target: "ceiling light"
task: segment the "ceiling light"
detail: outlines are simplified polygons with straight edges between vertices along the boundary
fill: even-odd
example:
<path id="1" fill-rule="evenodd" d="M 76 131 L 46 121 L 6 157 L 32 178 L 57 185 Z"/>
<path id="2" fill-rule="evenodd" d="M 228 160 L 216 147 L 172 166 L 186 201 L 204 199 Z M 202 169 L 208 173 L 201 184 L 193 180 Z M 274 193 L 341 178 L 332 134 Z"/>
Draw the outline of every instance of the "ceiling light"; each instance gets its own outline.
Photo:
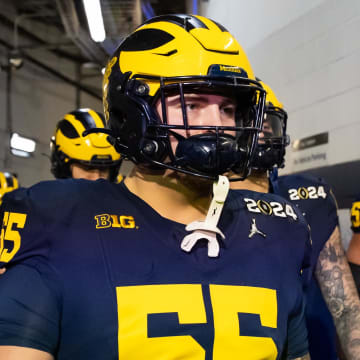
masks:
<path id="1" fill-rule="evenodd" d="M 30 154 L 34 152 L 36 147 L 36 143 L 34 140 L 21 136 L 20 135 L 16 133 L 12 133 L 10 140 L 10 145 L 11 151 L 14 155 L 26 157 L 30 156 Z M 27 155 L 25 154 L 20 155 L 22 154 L 20 153 L 27 153 Z"/>
<path id="2" fill-rule="evenodd" d="M 30 157 L 31 154 L 27 152 L 24 151 L 11 148 L 10 150 L 12 154 L 16 156 L 23 157 L 27 158 Z"/>
<path id="3" fill-rule="evenodd" d="M 100 0 L 83 0 L 83 3 L 89 27 L 91 38 L 96 42 L 101 42 L 105 40 L 105 32 L 103 18 L 101 10 Z"/>
<path id="4" fill-rule="evenodd" d="M 22 67 L 24 60 L 23 61 L 23 56 L 19 51 L 15 50 L 11 52 L 9 58 L 9 64 L 11 67 L 15 69 L 20 69 L 18 68 Z"/>

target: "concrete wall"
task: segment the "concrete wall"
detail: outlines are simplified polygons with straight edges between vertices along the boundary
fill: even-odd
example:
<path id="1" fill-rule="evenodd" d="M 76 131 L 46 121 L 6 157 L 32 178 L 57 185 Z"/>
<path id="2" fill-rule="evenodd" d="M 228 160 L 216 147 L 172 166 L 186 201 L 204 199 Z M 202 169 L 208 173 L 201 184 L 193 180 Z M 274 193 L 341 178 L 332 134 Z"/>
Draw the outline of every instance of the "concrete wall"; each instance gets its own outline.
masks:
<path id="1" fill-rule="evenodd" d="M 211 0 L 205 6 L 206 15 L 222 23 L 236 36 L 247 52 L 256 74 L 271 86 L 285 106 L 289 115 L 288 130 L 293 141 L 324 132 L 329 132 L 329 140 L 328 144 L 296 152 L 289 148 L 285 172 L 292 172 L 357 160 L 360 156 L 359 136 L 360 132 L 360 108 L 357 103 L 360 96 L 360 43 L 357 38 L 360 31 L 360 2 L 356 0 L 339 1 L 335 0 L 292 0 L 256 1 L 250 2 L 243 0 L 227 0 L 225 9 L 223 1 Z"/>
<path id="2" fill-rule="evenodd" d="M 5 71 L 0 72 L 0 139 L 1 143 L 0 152 L 0 170 L 6 170 L 18 173 L 21 185 L 27 186 L 39 181 L 53 178 L 50 172 L 50 163 L 48 158 L 50 138 L 53 134 L 56 124 L 64 114 L 76 108 L 76 89 L 71 85 L 62 81 L 29 62 L 25 62 L 24 66 L 18 70 L 12 72 L 11 113 L 13 131 L 37 141 L 37 147 L 33 156 L 29 158 L 19 158 L 9 153 L 9 134 L 6 130 L 6 79 L 7 75 Z M 56 68 L 67 76 L 74 78 L 75 66 L 67 61 L 55 57 L 51 59 L 46 59 L 56 64 Z M 81 107 L 90 107 L 101 112 L 102 106 L 101 101 L 81 92 Z M 6 61 L 6 54 L 4 51 L 0 59 L 3 65 Z M 101 77 L 97 80 L 101 82 Z"/>
<path id="3" fill-rule="evenodd" d="M 326 173 L 328 182 L 336 184 L 336 195 L 341 194 L 343 204 L 347 204 L 339 213 L 344 244 L 346 248 L 351 235 L 349 228 L 349 204 L 355 193 L 360 192 L 358 177 L 360 164 L 360 72 L 359 68 L 360 60 L 360 2 L 356 0 L 272 0 L 258 0 L 250 2 L 245 0 L 229 0 L 225 1 L 217 0 L 210 0 L 202 3 L 203 14 L 225 25 L 237 38 L 247 53 L 257 76 L 269 84 L 284 104 L 289 115 L 288 130 L 292 141 L 323 133 L 328 133 L 328 143 L 295 152 L 290 145 L 287 153 L 286 166 L 282 173 L 289 173 L 312 169 L 312 173 Z"/>
<path id="4" fill-rule="evenodd" d="M 327 0 L 274 0 L 270 1 L 266 0 L 257 0 L 253 1 L 239 0 L 228 0 L 224 1 L 218 0 L 201 1 L 201 8 L 202 14 L 212 19 L 220 21 L 238 40 L 247 51 L 259 45 L 270 35 L 282 29 L 287 25 L 290 24 L 300 17 Z"/>

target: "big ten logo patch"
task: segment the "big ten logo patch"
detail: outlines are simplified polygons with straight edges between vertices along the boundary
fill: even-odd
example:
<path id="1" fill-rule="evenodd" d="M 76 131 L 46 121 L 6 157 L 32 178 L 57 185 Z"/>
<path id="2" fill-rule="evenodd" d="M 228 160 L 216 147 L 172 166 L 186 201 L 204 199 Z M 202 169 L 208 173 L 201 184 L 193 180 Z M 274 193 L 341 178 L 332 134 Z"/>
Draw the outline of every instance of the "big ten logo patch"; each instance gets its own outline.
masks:
<path id="1" fill-rule="evenodd" d="M 113 228 L 133 229 L 137 229 L 139 228 L 136 224 L 133 216 L 123 215 L 122 215 L 100 214 L 95 216 L 94 217 L 94 218 L 96 222 L 96 229 Z"/>

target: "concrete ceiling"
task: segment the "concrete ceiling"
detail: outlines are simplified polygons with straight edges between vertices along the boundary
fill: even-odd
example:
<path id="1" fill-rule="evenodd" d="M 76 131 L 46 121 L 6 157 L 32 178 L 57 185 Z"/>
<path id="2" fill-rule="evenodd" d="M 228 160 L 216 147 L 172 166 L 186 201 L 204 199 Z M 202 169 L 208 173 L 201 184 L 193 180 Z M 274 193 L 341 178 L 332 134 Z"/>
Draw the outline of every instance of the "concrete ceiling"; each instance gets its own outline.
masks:
<path id="1" fill-rule="evenodd" d="M 0 52 L 5 52 L 10 56 L 20 54 L 25 61 L 29 61 L 45 70 L 49 75 L 58 77 L 61 81 L 65 81 L 79 87 L 95 97 L 101 98 L 100 80 L 101 76 L 101 69 L 106 63 L 108 57 L 116 48 L 123 38 L 137 27 L 144 20 L 150 15 L 158 15 L 168 13 L 182 13 L 187 12 L 186 6 L 190 0 L 179 0 L 175 1 L 163 0 L 101 0 L 101 4 L 106 34 L 106 40 L 101 43 L 95 43 L 90 37 L 82 0 L 12 0 L 14 1 L 0 0 Z M 59 57 L 69 65 L 58 69 L 54 60 Z M 7 64 L 1 64 L 3 68 Z"/>

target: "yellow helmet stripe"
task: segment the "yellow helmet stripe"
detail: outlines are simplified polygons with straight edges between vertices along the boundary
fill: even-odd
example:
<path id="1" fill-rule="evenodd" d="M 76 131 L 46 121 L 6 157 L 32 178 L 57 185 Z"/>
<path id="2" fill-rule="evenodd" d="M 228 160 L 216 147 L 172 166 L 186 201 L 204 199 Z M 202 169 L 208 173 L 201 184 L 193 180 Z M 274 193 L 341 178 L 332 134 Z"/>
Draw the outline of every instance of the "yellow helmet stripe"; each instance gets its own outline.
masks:
<path id="1" fill-rule="evenodd" d="M 84 126 L 81 122 L 77 120 L 75 116 L 71 114 L 66 114 L 64 117 L 64 119 L 69 121 L 73 126 L 76 130 L 80 137 L 81 137 L 83 132 L 86 130 Z"/>
<path id="2" fill-rule="evenodd" d="M 101 118 L 96 111 L 89 109 L 88 112 L 94 120 L 95 122 L 96 127 L 101 128 L 105 127 L 104 126 L 104 124 Z"/>
<path id="3" fill-rule="evenodd" d="M 219 26 L 218 24 L 217 24 L 213 21 L 207 18 L 198 15 L 194 16 L 199 19 L 201 21 L 207 26 L 209 30 L 214 31 L 216 31 L 223 32 Z"/>
<path id="4" fill-rule="evenodd" d="M 5 176 L 1 171 L 0 174 L 0 189 L 3 189 L 7 187 L 7 184 Z"/>

